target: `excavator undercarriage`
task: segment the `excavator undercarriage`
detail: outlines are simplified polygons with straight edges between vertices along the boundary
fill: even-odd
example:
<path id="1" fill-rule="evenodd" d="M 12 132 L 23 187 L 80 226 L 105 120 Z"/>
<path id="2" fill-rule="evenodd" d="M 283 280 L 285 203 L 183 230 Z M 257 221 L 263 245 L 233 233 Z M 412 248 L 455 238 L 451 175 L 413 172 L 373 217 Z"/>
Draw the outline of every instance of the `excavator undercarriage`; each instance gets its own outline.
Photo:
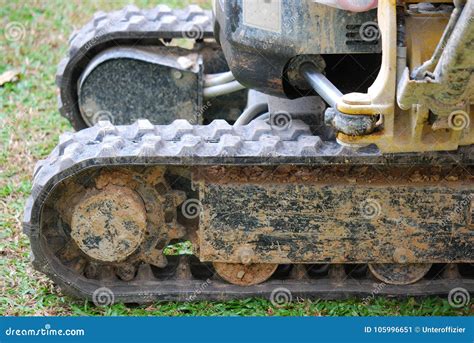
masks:
<path id="1" fill-rule="evenodd" d="M 31 241 L 34 266 L 57 282 L 68 294 L 93 300 L 97 290 L 106 287 L 118 302 L 140 303 L 161 300 L 229 299 L 254 296 L 339 298 L 374 295 L 401 296 L 445 295 L 457 287 L 474 292 L 474 160 L 472 119 L 474 4 L 473 0 L 429 4 L 407 1 L 379 0 L 377 9 L 356 13 L 311 1 L 232 1 L 215 1 L 213 15 L 196 7 L 175 11 L 161 5 L 149 11 L 130 7 L 110 14 L 100 13 L 71 39 L 70 55 L 59 66 L 60 111 L 79 132 L 63 134 L 50 156 L 36 165 L 32 194 L 26 205 L 24 228 Z M 174 256 L 168 247 L 189 241 L 193 253 Z M 172 45 L 177 38 L 185 38 L 188 48 Z M 375 36 L 366 36 L 369 23 Z"/>

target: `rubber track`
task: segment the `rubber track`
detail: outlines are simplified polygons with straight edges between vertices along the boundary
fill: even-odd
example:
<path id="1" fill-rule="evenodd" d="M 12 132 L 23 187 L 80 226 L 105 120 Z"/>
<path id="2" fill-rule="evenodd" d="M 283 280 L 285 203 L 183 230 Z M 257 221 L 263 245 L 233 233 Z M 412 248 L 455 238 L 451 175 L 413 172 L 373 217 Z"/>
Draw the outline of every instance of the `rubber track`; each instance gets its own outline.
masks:
<path id="1" fill-rule="evenodd" d="M 94 18 L 78 31 L 73 32 L 69 40 L 69 53 L 59 64 L 56 76 L 56 83 L 60 91 L 58 98 L 58 104 L 61 115 L 68 119 L 77 131 L 87 126 L 82 119 L 77 102 L 77 81 L 90 60 L 101 51 L 111 46 L 116 46 L 120 44 L 137 45 L 152 45 L 156 46 L 161 39 L 184 38 L 190 39 L 213 38 L 212 12 L 203 10 L 198 5 L 191 5 L 184 9 L 174 10 L 165 5 L 159 5 L 153 9 L 141 10 L 132 4 L 120 10 L 106 13 L 101 11 L 94 14 Z"/>
<path id="2" fill-rule="evenodd" d="M 42 248 L 40 232 L 41 214 L 44 203 L 56 185 L 63 180 L 91 167 L 130 165 L 179 165 L 183 166 L 210 165 L 278 165 L 287 163 L 306 165 L 325 165 L 329 163 L 344 164 L 424 164 L 428 160 L 436 164 L 451 165 L 470 161 L 465 153 L 443 153 L 392 155 L 381 155 L 375 148 L 357 152 L 341 146 L 334 142 L 325 142 L 310 133 L 309 127 L 301 121 L 293 121 L 286 130 L 276 129 L 262 121 L 254 121 L 248 126 L 234 127 L 219 119 L 206 126 L 194 126 L 183 120 L 177 120 L 171 124 L 155 126 L 146 120 L 140 120 L 133 125 L 125 126 L 114 126 L 108 122 L 101 122 L 95 126 L 75 133 L 66 133 L 61 136 L 59 144 L 47 159 L 39 162 L 35 167 L 32 193 L 26 204 L 24 220 L 24 231 L 30 238 L 34 266 L 40 271 L 48 275 L 71 295 L 91 299 L 93 292 L 100 286 L 88 283 L 54 260 L 49 258 L 49 253 Z M 115 301 L 132 302 L 148 302 L 156 300 L 186 300 L 191 295 L 196 299 L 227 299 L 252 296 L 268 297 L 276 287 L 285 287 L 295 296 L 333 298 L 353 296 L 369 296 L 375 282 L 370 279 L 359 280 L 347 279 L 335 286 L 331 278 L 308 280 L 272 280 L 260 285 L 243 288 L 225 283 L 217 278 L 212 280 L 211 284 L 196 296 L 194 292 L 202 286 L 203 280 L 181 279 L 143 283 L 143 277 L 130 283 L 112 283 L 105 285 L 114 291 Z M 474 291 L 474 279 L 459 279 L 451 280 L 441 279 L 437 280 L 424 280 L 409 286 L 385 286 L 378 294 L 395 296 L 447 294 L 453 287 L 462 287 Z"/>

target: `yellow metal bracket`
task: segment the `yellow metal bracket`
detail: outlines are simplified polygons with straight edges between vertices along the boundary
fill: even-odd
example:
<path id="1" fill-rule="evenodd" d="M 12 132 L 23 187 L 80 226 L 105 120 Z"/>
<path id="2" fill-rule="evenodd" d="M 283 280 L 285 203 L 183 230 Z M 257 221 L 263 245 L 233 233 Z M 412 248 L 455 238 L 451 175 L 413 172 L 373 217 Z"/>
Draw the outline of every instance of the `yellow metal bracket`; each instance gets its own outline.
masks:
<path id="1" fill-rule="evenodd" d="M 399 108 L 396 103 L 397 81 L 397 67 L 404 69 L 405 78 L 409 70 L 397 62 L 397 5 L 395 0 L 379 0 L 378 15 L 378 22 L 382 43 L 382 62 L 378 76 L 366 93 L 353 93 L 345 94 L 337 104 L 337 108 L 340 112 L 351 115 L 381 115 L 381 121 L 380 129 L 371 134 L 360 136 L 351 136 L 339 132 L 336 139 L 343 144 L 357 146 L 373 144 L 377 145 L 382 152 L 414 152 L 419 151 L 454 150 L 461 145 L 474 144 L 474 121 L 473 108 L 469 103 L 469 98 L 463 106 L 454 106 L 449 116 L 434 121 L 431 117 L 429 108 L 420 101 L 404 109 Z M 412 47 L 409 53 L 408 59 L 416 59 L 415 56 L 424 56 L 432 54 L 434 47 L 421 45 Z M 438 25 L 432 31 L 432 35 L 437 35 L 439 40 L 447 21 L 434 20 L 430 25 Z M 408 37 L 422 34 L 421 29 L 417 28 L 406 33 Z M 471 7 L 473 0 L 468 0 L 467 5 Z M 416 61 L 417 66 L 425 61 Z"/>

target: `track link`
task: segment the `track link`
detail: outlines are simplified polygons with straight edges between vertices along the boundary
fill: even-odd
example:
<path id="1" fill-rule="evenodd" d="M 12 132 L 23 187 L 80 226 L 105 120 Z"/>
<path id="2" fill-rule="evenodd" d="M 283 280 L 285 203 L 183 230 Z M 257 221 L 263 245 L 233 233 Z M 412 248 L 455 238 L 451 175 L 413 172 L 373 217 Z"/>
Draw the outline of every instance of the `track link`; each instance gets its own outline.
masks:
<path id="1" fill-rule="evenodd" d="M 80 114 L 77 97 L 77 82 L 82 72 L 92 58 L 105 49 L 119 45 L 146 46 L 152 46 L 163 45 L 162 41 L 178 38 L 197 40 L 213 37 L 212 18 L 212 12 L 203 10 L 198 5 L 191 5 L 184 9 L 176 10 L 164 5 L 159 5 L 153 9 L 141 10 L 133 5 L 129 5 L 122 9 L 108 13 L 102 12 L 97 12 L 91 21 L 79 30 L 74 32 L 69 39 L 69 53 L 59 64 L 56 76 L 56 83 L 60 91 L 58 98 L 59 109 L 62 116 L 69 120 L 75 129 L 79 130 L 87 127 Z"/>
<path id="2" fill-rule="evenodd" d="M 50 209 L 49 200 L 54 198 L 58 187 L 69 180 L 80 179 L 85 171 L 120 168 L 144 168 L 151 166 L 194 168 L 201 166 L 228 165 L 280 165 L 284 164 L 309 165 L 345 164 L 362 165 L 456 165 L 473 166 L 471 149 L 461 149 L 455 153 L 434 152 L 423 154 L 382 155 L 374 147 L 355 151 L 312 135 L 307 125 L 295 119 L 287 129 L 275 128 L 262 121 L 253 121 L 249 126 L 233 127 L 223 121 L 217 121 L 205 126 L 193 126 L 183 120 L 178 120 L 169 125 L 154 126 L 144 119 L 135 124 L 128 126 L 114 126 L 106 121 L 77 133 L 67 133 L 61 136 L 59 144 L 47 159 L 39 162 L 35 168 L 32 195 L 27 201 L 24 220 L 24 231 L 30 238 L 34 265 L 38 270 L 48 275 L 69 294 L 82 298 L 93 299 L 95 292 L 102 287 L 106 287 L 113 293 L 115 301 L 144 303 L 159 300 L 192 300 L 209 299 L 220 300 L 254 296 L 269 297 L 278 289 L 291 293 L 292 297 L 343 298 L 353 296 L 370 297 L 377 288 L 376 294 L 401 297 L 410 296 L 445 295 L 453 288 L 461 287 L 473 292 L 472 266 L 462 265 L 470 277 L 457 273 L 457 265 L 446 265 L 455 272 L 441 272 L 444 268 L 435 271 L 436 277 L 426 278 L 412 285 L 400 286 L 383 284 L 383 287 L 377 287 L 380 283 L 367 276 L 366 270 L 357 276 L 344 265 L 330 265 L 327 272 L 311 272 L 313 267 L 302 265 L 281 265 L 272 278 L 262 284 L 244 287 L 229 284 L 217 276 L 209 264 L 200 263 L 194 256 L 168 257 L 168 265 L 163 268 L 152 267 L 146 263 L 139 264 L 135 278 L 127 282 L 107 273 L 97 278 L 87 278 L 78 270 L 63 263 L 54 253 L 51 241 L 44 235 L 45 225 L 67 232 L 67 226 L 56 216 L 44 216 Z"/>

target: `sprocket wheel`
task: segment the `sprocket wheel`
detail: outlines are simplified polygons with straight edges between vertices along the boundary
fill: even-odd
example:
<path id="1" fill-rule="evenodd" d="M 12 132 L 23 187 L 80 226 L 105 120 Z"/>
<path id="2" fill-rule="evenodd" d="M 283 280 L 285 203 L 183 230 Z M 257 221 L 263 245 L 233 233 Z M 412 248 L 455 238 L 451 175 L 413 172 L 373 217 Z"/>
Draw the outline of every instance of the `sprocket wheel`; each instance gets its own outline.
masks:
<path id="1" fill-rule="evenodd" d="M 58 250 L 58 258 L 77 271 L 83 271 L 86 277 L 100 279 L 117 276 L 124 281 L 134 280 L 140 263 L 146 263 L 161 268 L 167 267 L 167 260 L 162 251 L 172 240 L 183 238 L 186 232 L 184 227 L 177 222 L 177 208 L 185 199 L 185 192 L 172 190 L 165 179 L 163 168 L 153 167 L 135 172 L 131 169 L 102 170 L 98 173 L 87 175 L 67 181 L 64 193 L 60 194 L 55 207 L 61 218 L 68 228 L 63 239 L 66 243 Z M 49 236 L 54 235 L 50 228 L 48 232 Z"/>

